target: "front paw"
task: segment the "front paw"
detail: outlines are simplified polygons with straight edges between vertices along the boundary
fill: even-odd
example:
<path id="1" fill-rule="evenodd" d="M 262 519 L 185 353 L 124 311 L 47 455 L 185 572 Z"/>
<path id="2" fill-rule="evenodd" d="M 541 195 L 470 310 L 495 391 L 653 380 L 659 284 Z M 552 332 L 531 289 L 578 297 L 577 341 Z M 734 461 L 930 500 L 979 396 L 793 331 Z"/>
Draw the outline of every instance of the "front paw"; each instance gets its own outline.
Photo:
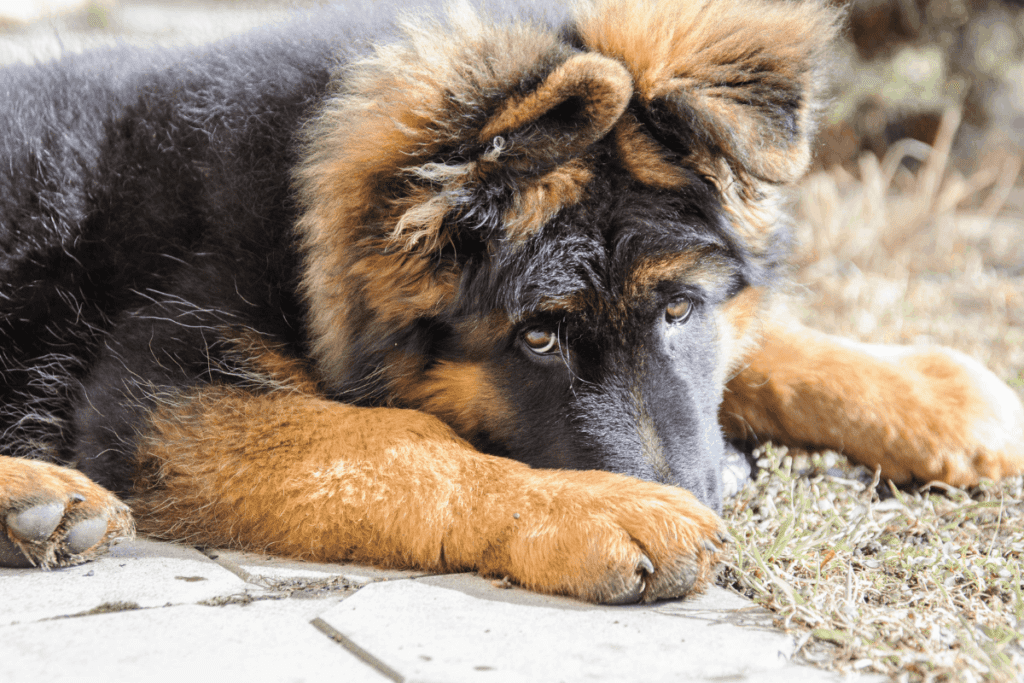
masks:
<path id="1" fill-rule="evenodd" d="M 712 575 L 717 553 L 727 538 L 719 517 L 684 489 L 645 482 L 605 472 L 556 472 L 536 486 L 549 494 L 541 501 L 525 499 L 512 513 L 514 519 L 507 539 L 481 569 L 486 575 L 507 575 L 525 587 L 542 592 L 574 596 L 594 603 L 621 604 L 680 597 L 703 589 Z"/>
<path id="2" fill-rule="evenodd" d="M 36 566 L 44 569 L 72 565 L 87 561 L 115 538 L 132 536 L 134 532 L 131 515 L 127 507 L 113 495 L 77 471 L 41 462 L 0 456 L 0 567 L 25 567 Z"/>

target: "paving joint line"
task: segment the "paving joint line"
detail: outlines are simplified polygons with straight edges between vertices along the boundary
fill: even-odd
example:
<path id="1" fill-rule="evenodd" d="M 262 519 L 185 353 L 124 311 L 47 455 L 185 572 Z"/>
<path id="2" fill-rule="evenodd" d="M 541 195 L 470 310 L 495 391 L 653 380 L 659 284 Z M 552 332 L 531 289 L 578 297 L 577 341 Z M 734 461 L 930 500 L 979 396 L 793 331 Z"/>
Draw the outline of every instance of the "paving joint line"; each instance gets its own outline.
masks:
<path id="1" fill-rule="evenodd" d="M 198 547 L 195 549 L 215 563 L 234 574 L 247 583 L 255 585 L 259 585 L 257 578 L 236 563 L 228 559 L 223 557 L 214 549 L 202 548 Z"/>
<path id="2" fill-rule="evenodd" d="M 368 651 L 363 648 L 319 617 L 315 617 L 310 624 L 332 640 L 340 645 L 350 653 L 382 675 L 397 683 L 405 683 L 405 677 Z"/>

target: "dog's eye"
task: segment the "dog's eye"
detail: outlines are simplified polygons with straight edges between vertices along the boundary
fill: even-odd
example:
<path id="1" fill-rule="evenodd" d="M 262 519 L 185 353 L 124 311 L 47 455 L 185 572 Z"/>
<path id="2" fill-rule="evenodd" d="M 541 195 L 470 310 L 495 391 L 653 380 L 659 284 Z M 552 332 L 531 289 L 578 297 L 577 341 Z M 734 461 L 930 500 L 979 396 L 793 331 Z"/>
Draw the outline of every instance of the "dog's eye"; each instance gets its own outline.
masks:
<path id="1" fill-rule="evenodd" d="M 558 350 L 558 342 L 556 334 L 551 330 L 534 328 L 526 331 L 522 336 L 524 342 L 531 351 L 537 354 L 544 355 L 553 353 Z"/>
<path id="2" fill-rule="evenodd" d="M 691 315 L 693 307 L 692 303 L 686 299 L 680 299 L 668 305 L 665 310 L 665 316 L 668 323 L 680 324 L 685 322 Z"/>

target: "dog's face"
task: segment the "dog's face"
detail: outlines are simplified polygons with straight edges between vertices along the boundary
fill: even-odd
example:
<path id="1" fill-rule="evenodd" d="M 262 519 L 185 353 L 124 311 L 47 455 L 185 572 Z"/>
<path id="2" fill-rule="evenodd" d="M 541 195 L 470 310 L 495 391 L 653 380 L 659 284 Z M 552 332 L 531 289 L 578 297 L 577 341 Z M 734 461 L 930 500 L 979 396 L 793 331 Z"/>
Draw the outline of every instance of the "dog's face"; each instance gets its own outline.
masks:
<path id="1" fill-rule="evenodd" d="M 411 28 L 409 41 L 358 64 L 346 74 L 345 87 L 307 131 L 306 160 L 297 174 L 307 255 L 305 279 L 314 355 L 325 386 L 345 400 L 410 407 L 438 415 L 478 448 L 539 466 L 604 469 L 684 486 L 712 507 L 719 507 L 722 439 L 716 416 L 726 378 L 754 333 L 752 319 L 780 261 L 783 239 L 780 188 L 806 169 L 819 59 L 832 31 L 833 15 L 809 3 L 804 13 L 767 4 L 760 25 L 747 4 L 596 1 L 557 32 L 530 25 L 493 27 L 470 15 L 453 16 L 449 27 Z"/>
<path id="2" fill-rule="evenodd" d="M 519 244 L 500 239 L 476 243 L 466 236 L 447 252 L 459 265 L 458 296 L 450 310 L 432 321 L 430 361 L 413 384 L 401 392 L 411 404 L 440 415 L 480 449 L 544 467 L 609 470 L 687 487 L 712 507 L 719 503 L 722 439 L 717 417 L 732 330 L 722 311 L 747 283 L 745 264 L 723 220 L 714 194 L 698 181 L 685 196 L 648 187 L 632 179 L 610 146 L 597 145 L 591 152 L 593 179 L 582 192 L 586 200 L 563 210 Z"/>

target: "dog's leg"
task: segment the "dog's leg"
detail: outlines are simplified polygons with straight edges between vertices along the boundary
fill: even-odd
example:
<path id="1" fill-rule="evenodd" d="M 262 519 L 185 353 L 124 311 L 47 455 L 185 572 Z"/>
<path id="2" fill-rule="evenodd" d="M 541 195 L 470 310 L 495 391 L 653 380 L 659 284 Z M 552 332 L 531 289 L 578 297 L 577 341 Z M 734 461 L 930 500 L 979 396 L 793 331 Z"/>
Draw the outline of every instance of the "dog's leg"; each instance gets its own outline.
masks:
<path id="1" fill-rule="evenodd" d="M 255 396 L 240 390 L 208 387 L 156 410 L 139 450 L 143 475 L 133 504 L 141 529 L 154 535 L 216 546 L 234 546 L 323 561 L 347 560 L 448 572 L 475 569 L 488 576 L 507 577 L 530 589 L 602 602 L 627 602 L 681 596 L 706 584 L 721 540 L 719 518 L 684 490 L 603 472 L 533 470 L 518 462 L 478 453 L 434 416 L 410 410 L 352 407 L 293 390 Z"/>
<path id="2" fill-rule="evenodd" d="M 958 486 L 975 485 L 981 476 L 997 479 L 1024 471 L 1024 409 L 1015 393 L 981 364 L 959 352 L 939 347 L 909 347 L 863 344 L 819 333 L 797 325 L 766 324 L 762 346 L 747 358 L 747 365 L 727 385 L 720 417 L 727 435 L 735 439 L 773 440 L 784 444 L 835 449 L 870 467 L 881 466 L 882 476 L 899 483 L 936 480 Z"/>
<path id="3" fill-rule="evenodd" d="M 119 501 L 116 496 L 74 470 L 38 461 L 0 456 L 0 566 L 11 567 L 37 566 L 44 568 L 74 565 L 90 559 L 114 538 L 132 536 L 134 532 L 129 508 Z"/>

